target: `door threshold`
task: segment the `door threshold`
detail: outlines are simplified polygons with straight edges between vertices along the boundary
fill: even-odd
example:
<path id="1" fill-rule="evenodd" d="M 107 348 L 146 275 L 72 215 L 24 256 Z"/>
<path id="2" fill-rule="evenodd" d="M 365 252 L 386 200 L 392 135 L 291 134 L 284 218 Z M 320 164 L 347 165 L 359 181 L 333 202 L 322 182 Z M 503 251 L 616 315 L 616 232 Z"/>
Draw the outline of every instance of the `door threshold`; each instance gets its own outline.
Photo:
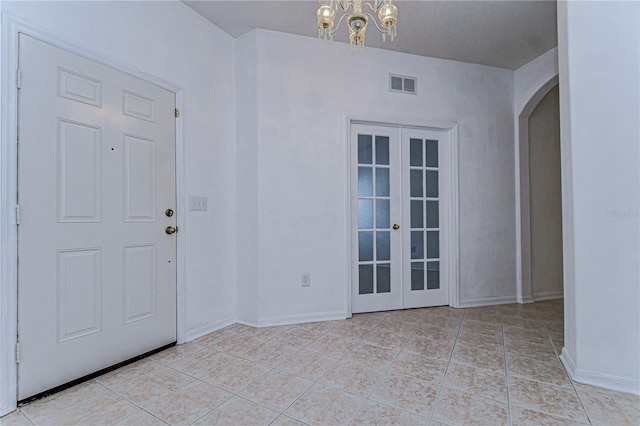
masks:
<path id="1" fill-rule="evenodd" d="M 105 374 L 153 355 L 176 345 L 176 342 L 171 343 L 118 363 L 82 377 L 42 392 L 27 398 L 18 401 L 17 404 L 20 407 L 32 402 L 52 395 Z"/>

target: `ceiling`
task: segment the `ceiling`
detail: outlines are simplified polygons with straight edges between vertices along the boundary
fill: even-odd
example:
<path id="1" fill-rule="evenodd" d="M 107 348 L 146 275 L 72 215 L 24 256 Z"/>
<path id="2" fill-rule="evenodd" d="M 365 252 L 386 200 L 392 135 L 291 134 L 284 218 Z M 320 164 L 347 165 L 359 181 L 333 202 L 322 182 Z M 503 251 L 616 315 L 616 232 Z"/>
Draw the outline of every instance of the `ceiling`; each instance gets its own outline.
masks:
<path id="1" fill-rule="evenodd" d="M 557 46 L 556 10 L 556 0 L 536 1 L 487 1 L 483 0 L 465 1 L 399 1 L 394 1 L 399 10 L 398 35 L 394 42 L 382 43 L 382 37 L 373 26 L 369 26 L 366 36 L 365 46 L 381 48 L 413 54 L 480 64 L 513 70 Z M 319 3 L 314 0 L 281 1 L 217 0 L 200 1 L 187 0 L 183 2 L 234 38 L 257 28 L 313 37 L 317 37 L 316 11 Z M 343 21 L 333 40 L 347 42 L 347 30 Z"/>

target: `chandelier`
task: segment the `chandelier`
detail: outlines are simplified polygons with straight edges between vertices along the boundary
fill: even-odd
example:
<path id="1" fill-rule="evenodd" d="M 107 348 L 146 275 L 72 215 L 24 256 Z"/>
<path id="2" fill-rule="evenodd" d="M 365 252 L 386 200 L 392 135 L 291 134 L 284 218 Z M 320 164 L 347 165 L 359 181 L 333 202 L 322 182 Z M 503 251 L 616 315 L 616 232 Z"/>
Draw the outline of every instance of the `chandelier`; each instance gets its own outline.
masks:
<path id="1" fill-rule="evenodd" d="M 320 6 L 317 12 L 318 25 L 319 29 L 319 38 L 328 39 L 333 40 L 333 35 L 338 29 L 342 21 L 346 18 L 347 25 L 349 29 L 349 39 L 352 50 L 354 45 L 362 50 L 365 39 L 365 33 L 370 19 L 382 34 L 383 42 L 385 42 L 388 35 L 392 42 L 396 35 L 396 28 L 398 11 L 396 6 L 392 4 L 392 0 L 376 0 L 372 1 L 356 0 L 320 0 Z M 338 12 L 338 5 L 342 9 L 343 13 L 335 25 L 336 16 Z M 379 24 L 372 14 L 377 12 Z M 367 7 L 370 11 L 365 11 Z"/>

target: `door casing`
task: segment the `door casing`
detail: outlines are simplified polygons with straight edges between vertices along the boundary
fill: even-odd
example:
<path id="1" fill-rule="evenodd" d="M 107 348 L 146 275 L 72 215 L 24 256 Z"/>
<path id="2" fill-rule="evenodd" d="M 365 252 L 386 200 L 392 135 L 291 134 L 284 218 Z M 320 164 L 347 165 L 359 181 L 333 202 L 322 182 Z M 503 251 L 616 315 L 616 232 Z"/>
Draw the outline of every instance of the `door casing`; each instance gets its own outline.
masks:
<path id="1" fill-rule="evenodd" d="M 1 86 L 3 90 L 2 104 L 3 108 L 0 120 L 0 238 L 3 244 L 0 250 L 0 339 L 0 417 L 17 409 L 17 365 L 16 361 L 17 327 L 17 288 L 18 284 L 17 271 L 17 216 L 16 203 L 18 170 L 17 166 L 18 120 L 18 40 L 21 33 L 67 51 L 123 72 L 175 93 L 176 99 L 176 108 L 183 109 L 183 90 L 180 86 L 149 74 L 144 73 L 120 63 L 117 59 L 92 53 L 57 38 L 7 14 L 2 14 L 2 47 L 1 51 L 2 77 Z M 176 118 L 176 154 L 176 205 L 177 225 L 180 231 L 177 235 L 176 250 L 177 343 L 183 343 L 186 339 L 186 309 L 184 272 L 185 260 L 182 248 L 185 236 L 184 229 L 185 205 L 182 201 L 185 193 L 185 180 L 183 127 L 181 118 Z"/>
<path id="2" fill-rule="evenodd" d="M 450 258 L 448 267 L 449 281 L 449 307 L 459 307 L 459 227 L 458 144 L 457 123 L 449 122 L 440 122 L 418 121 L 400 118 L 378 117 L 355 115 L 348 115 L 346 119 L 344 145 L 346 162 L 345 166 L 346 174 L 345 179 L 347 186 L 345 191 L 346 197 L 346 252 L 350 254 L 347 260 L 347 268 L 349 275 L 345 291 L 345 309 L 348 317 L 352 316 L 352 287 L 355 282 L 355 274 L 352 267 L 351 255 L 353 248 L 352 234 L 353 228 L 351 217 L 356 214 L 352 201 L 352 162 L 356 160 L 352 158 L 350 140 L 353 125 L 360 124 L 408 129 L 433 130 L 445 132 L 446 136 L 443 146 L 446 151 L 447 163 L 442 165 L 442 178 L 448 179 L 450 184 L 450 195 L 447 202 L 448 220 L 450 227 L 447 243 L 448 248 L 447 252 L 440 255 Z"/>

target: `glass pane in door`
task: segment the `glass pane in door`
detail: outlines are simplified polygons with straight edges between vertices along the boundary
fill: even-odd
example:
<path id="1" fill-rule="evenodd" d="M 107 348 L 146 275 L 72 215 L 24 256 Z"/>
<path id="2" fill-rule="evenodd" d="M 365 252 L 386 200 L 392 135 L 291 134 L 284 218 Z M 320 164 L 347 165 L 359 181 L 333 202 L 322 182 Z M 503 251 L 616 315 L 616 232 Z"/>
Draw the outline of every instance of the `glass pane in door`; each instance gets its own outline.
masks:
<path id="1" fill-rule="evenodd" d="M 376 148 L 376 164 L 381 165 L 389 165 L 389 136 L 375 136 Z"/>
<path id="2" fill-rule="evenodd" d="M 363 199 L 358 199 L 358 225 L 359 229 L 369 229 L 373 228 L 373 200 Z"/>
<path id="3" fill-rule="evenodd" d="M 434 262 L 427 262 L 427 289 L 429 290 L 436 289 L 440 289 L 439 268 L 439 262 L 438 261 Z"/>
<path id="4" fill-rule="evenodd" d="M 411 138 L 410 141 L 410 166 L 416 166 L 421 167 L 423 164 L 423 142 L 421 139 L 417 139 Z"/>
<path id="5" fill-rule="evenodd" d="M 438 168 L 438 140 L 426 140 L 426 166 L 431 167 Z"/>
<path id="6" fill-rule="evenodd" d="M 409 192 L 410 244 L 411 261 L 410 265 L 411 277 L 411 291 L 418 291 L 440 289 L 439 276 L 440 243 L 439 238 L 439 180 L 438 157 L 438 141 L 434 140 L 411 138 L 409 142 Z"/>
<path id="7" fill-rule="evenodd" d="M 424 262 L 411 262 L 411 291 L 420 290 L 424 290 L 425 287 L 424 282 Z"/>
<path id="8" fill-rule="evenodd" d="M 390 191 L 390 148 L 389 137 L 369 134 L 358 134 L 358 251 L 359 275 L 358 282 L 360 294 L 389 293 L 391 289 L 391 230 Z"/>
<path id="9" fill-rule="evenodd" d="M 391 271 L 390 264 L 381 264 L 377 265 L 376 271 L 377 285 L 377 293 L 389 293 L 391 290 L 391 281 L 390 277 Z"/>
<path id="10" fill-rule="evenodd" d="M 373 293 L 373 265 L 359 265 L 359 294 L 369 294 Z"/>
<path id="11" fill-rule="evenodd" d="M 375 201 L 376 209 L 376 228 L 382 228 L 386 229 L 390 228 L 390 200 L 386 199 L 378 199 Z"/>
<path id="12" fill-rule="evenodd" d="M 358 135 L 358 164 L 372 164 L 373 153 L 372 148 L 372 140 L 371 135 Z"/>

